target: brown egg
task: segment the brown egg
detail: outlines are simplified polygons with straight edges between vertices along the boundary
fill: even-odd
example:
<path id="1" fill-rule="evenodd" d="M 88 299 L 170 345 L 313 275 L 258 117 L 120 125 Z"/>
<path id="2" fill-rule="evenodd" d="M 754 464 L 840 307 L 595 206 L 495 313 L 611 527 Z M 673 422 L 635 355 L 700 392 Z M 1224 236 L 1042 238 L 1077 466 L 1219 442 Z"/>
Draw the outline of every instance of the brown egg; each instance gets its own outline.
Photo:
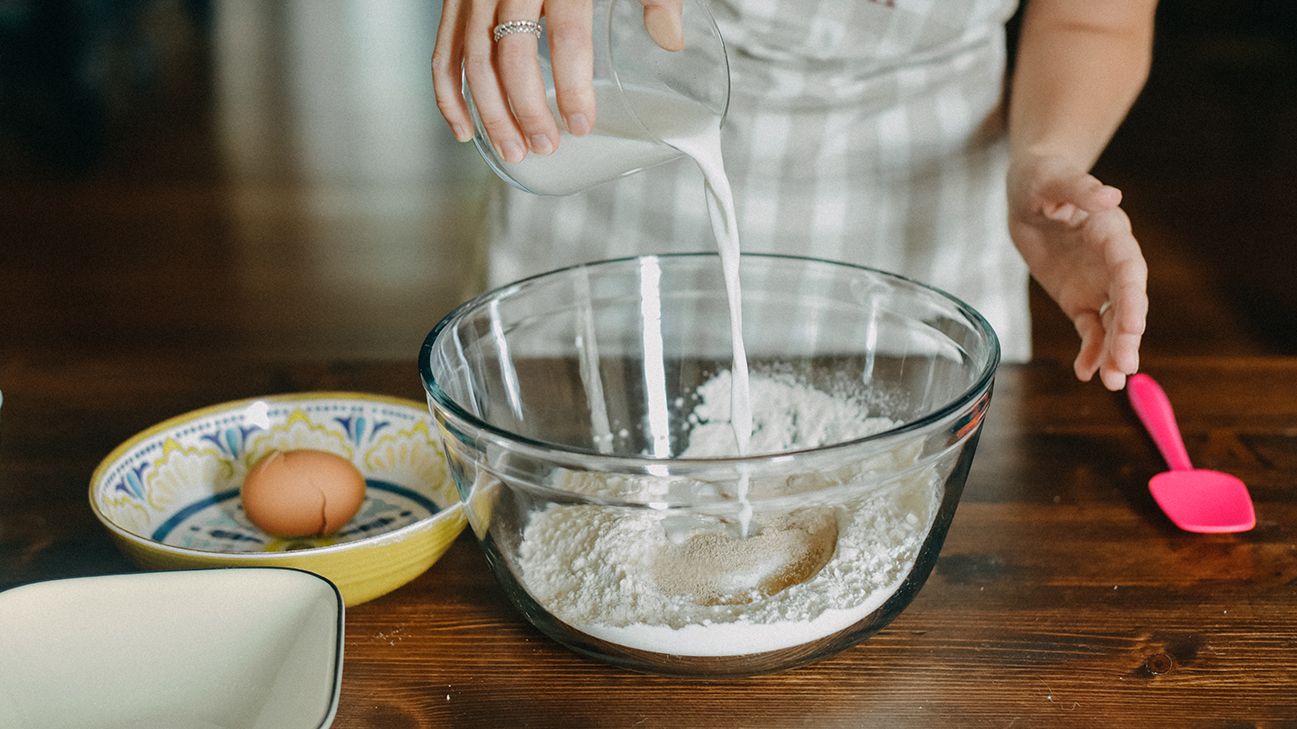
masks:
<path id="1" fill-rule="evenodd" d="M 331 453 L 315 450 L 276 450 L 263 457 L 252 467 L 242 486 L 241 497 L 246 514 L 253 523 L 268 533 L 282 537 L 324 536 L 335 533 L 357 513 L 363 502 L 366 488 L 364 477 L 350 461 Z"/>

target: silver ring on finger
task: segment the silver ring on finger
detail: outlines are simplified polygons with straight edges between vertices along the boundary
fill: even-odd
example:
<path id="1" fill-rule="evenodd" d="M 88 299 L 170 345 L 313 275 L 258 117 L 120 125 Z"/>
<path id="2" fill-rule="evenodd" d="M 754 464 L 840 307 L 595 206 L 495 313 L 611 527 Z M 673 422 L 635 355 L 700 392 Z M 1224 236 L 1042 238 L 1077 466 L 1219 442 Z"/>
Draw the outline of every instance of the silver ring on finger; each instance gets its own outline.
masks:
<path id="1" fill-rule="evenodd" d="M 531 33 L 539 39 L 542 32 L 542 27 L 539 22 L 530 20 L 509 20 L 496 25 L 493 30 L 493 41 L 498 42 L 504 37 L 511 34 L 520 33 Z"/>

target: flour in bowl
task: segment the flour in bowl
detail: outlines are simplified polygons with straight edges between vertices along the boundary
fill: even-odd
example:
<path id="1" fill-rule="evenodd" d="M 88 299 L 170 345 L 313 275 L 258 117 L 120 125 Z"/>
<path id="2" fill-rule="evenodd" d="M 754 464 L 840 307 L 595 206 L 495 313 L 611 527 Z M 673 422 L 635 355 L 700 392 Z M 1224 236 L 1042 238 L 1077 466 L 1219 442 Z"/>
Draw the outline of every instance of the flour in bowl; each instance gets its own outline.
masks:
<path id="1" fill-rule="evenodd" d="M 941 481 L 930 468 L 916 467 L 914 447 L 844 465 L 834 473 L 835 494 L 850 493 L 850 498 L 795 500 L 797 494 L 824 488 L 824 480 L 797 478 L 752 484 L 754 498 L 786 497 L 780 510 L 757 512 L 747 537 L 714 516 L 587 504 L 553 504 L 531 516 L 522 536 L 518 564 L 522 583 L 536 601 L 558 619 L 593 637 L 635 649 L 686 656 L 731 656 L 790 648 L 846 629 L 875 611 L 897 590 L 915 562 L 940 500 Z M 894 421 L 870 416 L 861 401 L 820 391 L 786 378 L 753 375 L 751 382 L 753 428 L 750 453 L 772 453 L 841 443 L 894 427 Z M 725 372 L 698 388 L 687 457 L 733 456 L 736 446 L 729 416 L 729 376 Z M 666 479 L 610 477 L 587 473 L 565 479 L 560 488 L 590 495 L 625 498 L 700 486 Z"/>

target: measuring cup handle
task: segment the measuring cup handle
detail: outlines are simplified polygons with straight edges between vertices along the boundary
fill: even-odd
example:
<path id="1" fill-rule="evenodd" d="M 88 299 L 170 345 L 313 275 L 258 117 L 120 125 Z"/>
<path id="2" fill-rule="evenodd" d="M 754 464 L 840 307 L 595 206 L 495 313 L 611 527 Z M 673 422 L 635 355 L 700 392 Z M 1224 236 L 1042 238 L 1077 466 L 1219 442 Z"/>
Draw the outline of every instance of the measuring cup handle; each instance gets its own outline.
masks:
<path id="1" fill-rule="evenodd" d="M 1133 409 L 1148 431 L 1166 461 L 1172 470 L 1192 470 L 1192 465 L 1176 422 L 1172 405 L 1160 385 L 1149 375 L 1141 373 L 1132 376 L 1128 381 L 1126 389 Z"/>

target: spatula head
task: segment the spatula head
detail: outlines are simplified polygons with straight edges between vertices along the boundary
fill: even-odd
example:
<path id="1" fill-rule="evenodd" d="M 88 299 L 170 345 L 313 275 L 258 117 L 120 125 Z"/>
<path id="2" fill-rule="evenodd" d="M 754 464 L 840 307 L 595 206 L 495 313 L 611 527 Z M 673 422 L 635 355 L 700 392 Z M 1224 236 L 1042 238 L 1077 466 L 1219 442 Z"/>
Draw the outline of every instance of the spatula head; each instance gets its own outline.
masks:
<path id="1" fill-rule="evenodd" d="M 1234 475 L 1203 469 L 1161 472 L 1150 480 L 1149 486 L 1152 496 L 1171 521 L 1185 531 L 1208 533 L 1237 532 L 1251 530 L 1256 522 L 1253 504 L 1245 484 Z"/>

